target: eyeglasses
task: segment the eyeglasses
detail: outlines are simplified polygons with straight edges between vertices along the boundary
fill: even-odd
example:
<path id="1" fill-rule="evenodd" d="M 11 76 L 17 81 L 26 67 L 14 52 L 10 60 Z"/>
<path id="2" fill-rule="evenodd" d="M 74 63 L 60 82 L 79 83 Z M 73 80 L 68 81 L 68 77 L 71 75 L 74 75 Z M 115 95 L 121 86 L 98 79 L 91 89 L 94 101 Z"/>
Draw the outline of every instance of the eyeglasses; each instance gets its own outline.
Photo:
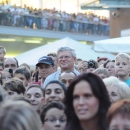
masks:
<path id="1" fill-rule="evenodd" d="M 56 123 L 56 122 L 58 119 L 60 123 L 65 123 L 67 121 L 66 118 L 63 118 L 57 119 L 53 117 L 54 118 L 48 118 L 44 120 L 45 122 Z"/>
<path id="2" fill-rule="evenodd" d="M 73 56 L 62 56 L 58 58 L 61 60 L 64 58 L 64 59 L 68 59 L 72 57 Z"/>

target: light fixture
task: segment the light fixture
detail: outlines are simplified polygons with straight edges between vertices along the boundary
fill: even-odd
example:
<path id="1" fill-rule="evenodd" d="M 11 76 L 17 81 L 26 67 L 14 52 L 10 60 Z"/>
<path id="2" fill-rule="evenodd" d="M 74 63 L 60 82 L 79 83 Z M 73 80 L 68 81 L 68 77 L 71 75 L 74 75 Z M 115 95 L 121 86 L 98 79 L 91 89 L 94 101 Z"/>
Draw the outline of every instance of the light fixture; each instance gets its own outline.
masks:
<path id="1" fill-rule="evenodd" d="M 9 38 L 5 39 L 7 38 L 3 38 L 1 39 L 0 40 L 0 41 L 7 42 L 13 42 L 17 40 L 15 39 L 7 39 Z"/>
<path id="2" fill-rule="evenodd" d="M 34 44 L 41 44 L 41 41 L 35 40 L 26 40 L 23 42 L 27 43 Z"/>

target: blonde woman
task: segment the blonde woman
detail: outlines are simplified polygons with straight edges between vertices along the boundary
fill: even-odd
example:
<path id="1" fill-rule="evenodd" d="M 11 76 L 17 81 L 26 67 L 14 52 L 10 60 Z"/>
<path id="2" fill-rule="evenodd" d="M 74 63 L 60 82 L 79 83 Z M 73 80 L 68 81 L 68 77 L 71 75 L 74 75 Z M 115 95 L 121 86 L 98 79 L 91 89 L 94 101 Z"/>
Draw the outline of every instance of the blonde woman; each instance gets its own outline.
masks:
<path id="1" fill-rule="evenodd" d="M 122 99 L 130 99 L 130 87 L 125 83 L 121 81 L 117 78 L 113 76 L 111 76 L 111 77 L 103 79 L 104 82 L 106 86 L 107 90 L 109 94 L 109 96 L 111 100 L 112 103 L 116 102 Z"/>

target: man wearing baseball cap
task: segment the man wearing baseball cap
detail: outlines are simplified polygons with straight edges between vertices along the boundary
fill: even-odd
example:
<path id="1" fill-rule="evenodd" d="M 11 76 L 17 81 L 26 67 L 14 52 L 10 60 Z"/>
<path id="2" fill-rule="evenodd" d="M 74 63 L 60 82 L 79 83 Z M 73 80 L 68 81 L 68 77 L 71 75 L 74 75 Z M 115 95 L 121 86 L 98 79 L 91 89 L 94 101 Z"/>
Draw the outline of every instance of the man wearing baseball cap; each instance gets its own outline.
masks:
<path id="1" fill-rule="evenodd" d="M 39 59 L 37 64 L 35 65 L 39 67 L 39 74 L 41 75 L 42 81 L 42 85 L 44 82 L 44 81 L 48 75 L 52 74 L 54 71 L 54 63 L 53 59 L 49 56 L 44 56 Z"/>

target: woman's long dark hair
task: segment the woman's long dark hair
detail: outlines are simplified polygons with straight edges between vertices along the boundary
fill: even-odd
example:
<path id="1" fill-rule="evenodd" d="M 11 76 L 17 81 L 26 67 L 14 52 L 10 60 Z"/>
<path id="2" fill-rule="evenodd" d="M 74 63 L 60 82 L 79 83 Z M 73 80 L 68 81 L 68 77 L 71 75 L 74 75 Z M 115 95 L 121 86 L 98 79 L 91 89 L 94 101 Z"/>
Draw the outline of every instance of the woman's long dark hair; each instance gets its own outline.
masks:
<path id="1" fill-rule="evenodd" d="M 99 122 L 98 122 L 100 129 L 101 130 L 105 130 L 109 127 L 107 127 L 106 118 L 105 119 L 106 115 L 106 114 L 110 105 L 110 101 L 109 99 L 108 92 L 107 92 L 105 84 L 103 82 L 99 77 L 92 73 L 86 73 L 82 74 L 78 76 L 73 80 L 68 88 L 68 89 L 65 96 L 65 100 L 64 102 L 66 106 L 67 122 L 66 130 L 82 130 L 81 125 L 80 127 L 80 122 L 76 115 L 74 111 L 73 104 L 73 95 L 74 89 L 76 84 L 83 80 L 88 82 L 90 84 L 92 91 L 95 96 L 99 101 L 99 109 L 97 115 L 98 113 Z"/>

